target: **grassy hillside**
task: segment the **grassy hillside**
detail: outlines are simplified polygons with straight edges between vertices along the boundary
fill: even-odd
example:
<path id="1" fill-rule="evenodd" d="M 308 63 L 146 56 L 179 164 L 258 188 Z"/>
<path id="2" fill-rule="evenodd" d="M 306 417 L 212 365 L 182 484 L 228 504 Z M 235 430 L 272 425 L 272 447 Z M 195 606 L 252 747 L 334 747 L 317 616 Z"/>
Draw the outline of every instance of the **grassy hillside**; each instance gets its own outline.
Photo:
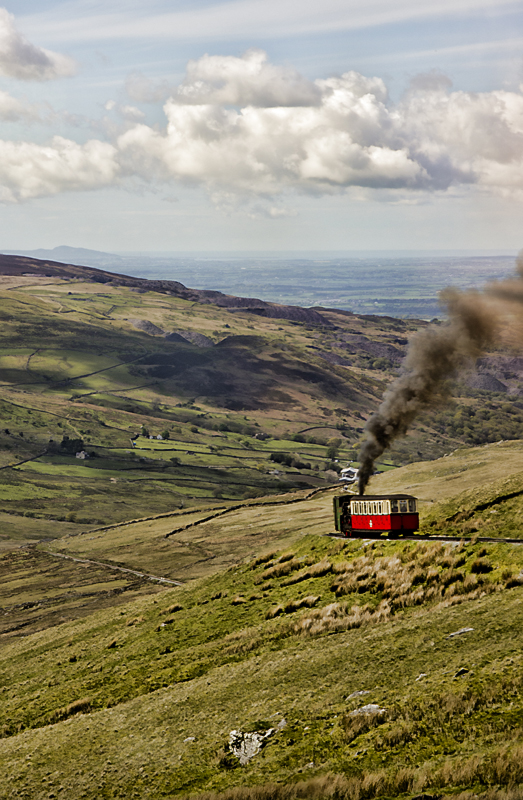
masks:
<path id="1" fill-rule="evenodd" d="M 42 550 L 83 558 L 90 558 L 180 580 L 198 578 L 236 563 L 253 551 L 259 552 L 274 545 L 290 546 L 305 534 L 325 535 L 333 530 L 332 497 L 340 489 L 336 488 L 283 495 L 230 505 L 220 505 L 200 511 L 183 510 L 141 521 L 130 521 L 79 533 L 78 528 L 49 544 L 40 546 Z M 457 451 L 447 457 L 431 462 L 418 463 L 386 472 L 371 479 L 371 492 L 407 492 L 420 498 L 421 534 L 444 534 L 453 538 L 480 536 L 523 539 L 521 521 L 523 517 L 523 443 L 516 441 Z"/>
<path id="2" fill-rule="evenodd" d="M 225 310 L 155 293 L 137 294 L 126 288 L 108 287 L 101 293 L 98 285 L 58 281 L 49 285 L 16 287 L 2 293 L 0 344 L 1 409 L 4 426 L 0 433 L 0 511 L 46 519 L 97 525 L 193 505 L 202 506 L 304 486 L 321 486 L 337 477 L 328 471 L 333 453 L 348 460 L 363 424 L 362 411 L 384 387 L 383 376 L 349 375 L 346 367 L 332 367 L 306 347 L 319 334 L 297 323 L 267 319 L 253 321 L 247 314 L 231 314 Z M 172 341 L 135 329 L 140 318 L 166 331 L 178 330 L 207 336 L 211 345 L 197 346 L 179 336 Z M 74 453 L 84 448 L 91 457 L 79 462 Z"/>
<path id="3" fill-rule="evenodd" d="M 4 644 L 0 658 L 3 687 L 0 756 L 4 778 L 0 797 L 15 797 L 17 792 L 33 797 L 160 797 L 273 783 L 292 786 L 306 780 L 298 796 L 347 796 L 377 797 L 483 788 L 520 782 L 521 724 L 523 554 L 517 546 L 347 542 L 305 534 L 290 550 L 273 552 L 182 588 L 172 589 Z M 228 745 L 230 730 L 265 732 L 275 728 L 262 752 L 242 767 Z M 244 796 L 273 796 L 273 789 Z"/>
<path id="4" fill-rule="evenodd" d="M 293 309 L 279 308 L 289 319 L 260 316 L 240 306 L 221 307 L 187 290 L 178 295 L 145 290 L 149 283 L 129 278 L 135 285 L 96 282 L 96 271 L 75 267 L 72 275 L 38 277 L 36 260 L 29 275 L 0 277 L 0 414 L 0 513 L 11 517 L 0 536 L 33 542 L 44 536 L 60 537 L 71 524 L 94 527 L 184 508 L 202 508 L 299 489 L 333 485 L 341 465 L 356 457 L 364 423 L 398 369 L 410 335 L 422 323 L 323 310 L 312 321 L 293 318 Z M 503 394 L 461 387 L 459 402 L 428 416 L 390 452 L 381 468 L 439 456 L 464 444 L 519 437 L 523 416 L 518 399 L 508 404 Z M 90 458 L 78 461 L 75 453 L 84 449 Z"/>
<path id="5" fill-rule="evenodd" d="M 228 797 L 391 797 L 480 791 L 519 784 L 523 739 L 521 727 L 523 552 L 518 545 L 460 543 L 462 520 L 446 525 L 453 543 L 360 541 L 331 539 L 330 492 L 243 503 L 238 509 L 217 508 L 207 513 L 182 513 L 84 533 L 1 556 L 5 597 L 19 600 L 6 609 L 0 665 L 3 700 L 0 715 L 0 762 L 5 778 L 0 797 L 182 797 L 203 792 L 229 792 Z M 506 484 L 523 492 L 521 444 L 515 442 L 460 452 L 432 464 L 405 467 L 374 479 L 375 490 L 395 489 L 416 475 L 423 498 L 422 532 L 430 529 L 432 521 L 481 497 L 485 512 L 504 509 Z M 228 744 L 231 730 L 264 733 L 273 728 L 263 749 L 243 766 Z M 177 589 L 118 572 L 113 565 L 125 563 L 189 580 Z M 506 533 L 503 513 L 495 515 L 499 537 Z M 89 560 L 63 562 L 52 551 Z M 488 480 L 498 459 L 504 471 Z M 232 787 L 255 787 L 236 795 Z"/>
<path id="6" fill-rule="evenodd" d="M 414 323 L 321 310 L 321 319 L 261 316 L 238 305 L 216 306 L 200 295 L 114 282 L 97 283 L 80 271 L 37 279 L 18 265 L 0 290 L 0 642 L 0 798 L 131 798 L 200 797 L 207 800 L 429 798 L 458 794 L 461 799 L 510 800 L 521 795 L 523 780 L 522 630 L 523 551 L 520 545 L 477 542 L 478 537 L 523 539 L 523 443 L 519 441 L 522 409 L 503 394 L 461 387 L 458 403 L 429 415 L 388 456 L 370 485 L 373 492 L 408 491 L 421 499 L 421 534 L 445 535 L 446 543 L 333 539 L 332 505 L 340 464 L 354 458 L 364 423 L 397 370 Z M 250 759 L 237 757 L 243 752 L 258 741 L 261 750 Z"/>

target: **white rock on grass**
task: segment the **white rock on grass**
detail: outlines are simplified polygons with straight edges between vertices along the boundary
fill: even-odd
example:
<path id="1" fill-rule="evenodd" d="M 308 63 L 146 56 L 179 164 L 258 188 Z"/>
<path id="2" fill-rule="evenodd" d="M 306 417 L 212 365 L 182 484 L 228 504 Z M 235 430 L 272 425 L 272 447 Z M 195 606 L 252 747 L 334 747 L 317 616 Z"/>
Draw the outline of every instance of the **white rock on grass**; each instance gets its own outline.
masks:
<path id="1" fill-rule="evenodd" d="M 370 690 L 360 690 L 354 692 L 347 697 L 346 700 L 349 700 L 358 697 L 366 695 L 370 693 Z"/>
<path id="2" fill-rule="evenodd" d="M 350 711 L 350 716 L 355 716 L 365 714 L 381 714 L 385 713 L 386 709 L 381 707 L 376 704 L 368 704 L 364 706 L 351 712 Z"/>
<path id="3" fill-rule="evenodd" d="M 445 637 L 448 639 L 474 631 L 474 629 L 470 627 L 466 627 L 451 633 Z"/>
<path id="4" fill-rule="evenodd" d="M 260 752 L 268 737 L 274 732 L 275 728 L 270 728 L 264 733 L 257 732 L 247 733 L 236 730 L 231 731 L 229 735 L 229 746 L 231 751 L 239 760 L 241 765 L 244 766 L 256 755 Z"/>

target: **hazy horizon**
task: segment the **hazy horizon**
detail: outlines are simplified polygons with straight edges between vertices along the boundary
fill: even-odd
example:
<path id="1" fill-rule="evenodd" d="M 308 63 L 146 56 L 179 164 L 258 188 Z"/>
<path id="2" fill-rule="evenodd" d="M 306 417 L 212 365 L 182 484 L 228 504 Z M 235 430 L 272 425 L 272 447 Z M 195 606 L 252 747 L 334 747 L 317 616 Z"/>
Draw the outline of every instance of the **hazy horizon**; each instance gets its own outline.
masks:
<path id="1" fill-rule="evenodd" d="M 238 297 L 255 297 L 261 300 L 287 305 L 310 307 L 320 306 L 348 310 L 361 314 L 381 314 L 397 317 L 429 319 L 446 316 L 438 301 L 438 293 L 449 285 L 467 290 L 480 288 L 487 283 L 507 277 L 514 270 L 514 253 L 502 254 L 495 251 L 452 252 L 438 251 L 319 251 L 255 252 L 248 253 L 216 251 L 175 253 L 143 252 L 112 253 L 63 246 L 53 250 L 25 251 L 25 255 L 97 268 L 138 278 L 177 281 L 191 288 L 218 291 Z"/>
<path id="2" fill-rule="evenodd" d="M 420 257 L 434 255 L 445 257 L 450 257 L 492 255 L 515 257 L 519 251 L 511 248 L 492 248 L 474 249 L 470 248 L 452 249 L 435 248 L 419 249 L 372 249 L 315 249 L 299 250 L 295 249 L 281 250 L 250 250 L 214 249 L 204 250 L 197 248 L 190 250 L 149 250 L 145 249 L 129 250 L 116 250 L 110 251 L 71 245 L 58 245 L 51 248 L 7 248 L 0 251 L 5 254 L 22 254 L 44 250 L 51 252 L 65 248 L 72 250 L 122 256 L 183 257 L 189 256 L 207 258 L 218 257 L 236 258 L 253 258 L 262 256 L 268 258 L 286 258 L 327 257 L 331 258 L 344 257 Z"/>

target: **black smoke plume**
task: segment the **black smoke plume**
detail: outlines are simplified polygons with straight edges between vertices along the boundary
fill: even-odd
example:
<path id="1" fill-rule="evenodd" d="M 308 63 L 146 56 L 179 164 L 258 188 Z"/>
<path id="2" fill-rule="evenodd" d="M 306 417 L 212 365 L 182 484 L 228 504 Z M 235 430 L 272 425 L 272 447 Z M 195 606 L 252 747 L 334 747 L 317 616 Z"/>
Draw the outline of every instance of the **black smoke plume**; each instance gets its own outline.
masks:
<path id="1" fill-rule="evenodd" d="M 374 463 L 398 436 L 405 435 L 409 427 L 421 411 L 448 398 L 448 379 L 471 360 L 476 358 L 494 342 L 497 328 L 497 315 L 490 304 L 477 292 L 463 292 L 448 288 L 441 296 L 442 302 L 446 305 L 449 319 L 444 325 L 433 324 L 415 334 L 411 340 L 402 373 L 386 392 L 377 412 L 370 417 L 365 426 L 366 438 L 360 451 L 359 492 L 362 496 L 374 469 Z M 519 258 L 518 268 L 523 279 L 523 258 Z M 516 279 L 520 286 L 523 298 L 523 280 Z M 497 291 L 503 289 L 501 284 L 496 286 Z"/>

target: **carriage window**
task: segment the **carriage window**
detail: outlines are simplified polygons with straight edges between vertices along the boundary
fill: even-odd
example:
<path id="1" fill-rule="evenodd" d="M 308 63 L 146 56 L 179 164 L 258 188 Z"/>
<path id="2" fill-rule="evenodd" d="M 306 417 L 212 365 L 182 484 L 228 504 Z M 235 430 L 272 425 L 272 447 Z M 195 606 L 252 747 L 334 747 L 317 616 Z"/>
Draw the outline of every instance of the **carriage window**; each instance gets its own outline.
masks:
<path id="1" fill-rule="evenodd" d="M 395 499 L 393 499 L 389 502 L 391 502 L 391 512 L 393 513 L 397 513 L 398 511 L 398 501 Z"/>
<path id="2" fill-rule="evenodd" d="M 378 514 L 381 515 L 383 514 L 383 505 L 382 501 L 379 501 L 377 505 L 378 505 Z"/>
<path id="3" fill-rule="evenodd" d="M 384 501 L 383 506 L 384 504 L 384 514 L 391 514 L 390 501 L 386 500 L 388 501 Z"/>
<path id="4" fill-rule="evenodd" d="M 409 512 L 416 512 L 416 501 L 414 500 L 409 500 L 408 503 L 409 508 Z"/>
<path id="5" fill-rule="evenodd" d="M 402 513 L 406 513 L 408 509 L 407 506 L 407 500 L 402 499 L 402 500 L 399 501 L 400 505 L 400 512 Z"/>

